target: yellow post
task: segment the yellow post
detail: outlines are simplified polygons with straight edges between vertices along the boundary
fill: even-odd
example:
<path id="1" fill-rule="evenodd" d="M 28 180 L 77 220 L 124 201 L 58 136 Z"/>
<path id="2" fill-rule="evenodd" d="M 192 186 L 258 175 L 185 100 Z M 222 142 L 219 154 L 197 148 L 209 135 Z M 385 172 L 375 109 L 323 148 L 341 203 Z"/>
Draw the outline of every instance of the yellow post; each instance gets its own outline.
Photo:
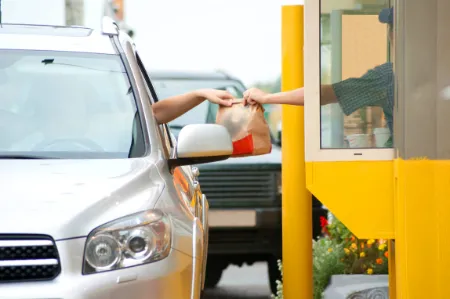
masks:
<path id="1" fill-rule="evenodd" d="M 282 188 L 283 197 L 282 206 L 283 246 L 283 293 L 285 298 L 289 299 L 312 298 L 312 206 L 311 195 L 306 188 L 304 145 L 304 107 L 284 106 L 282 112 Z M 282 7 L 282 90 L 286 91 L 295 89 L 303 86 L 303 47 L 304 43 L 303 18 L 304 9 L 303 5 L 287 5 Z"/>
<path id="2" fill-rule="evenodd" d="M 396 274 L 395 253 L 395 240 L 389 240 L 388 247 L 388 261 L 389 287 L 389 299 L 396 299 L 397 295 L 396 286 Z"/>

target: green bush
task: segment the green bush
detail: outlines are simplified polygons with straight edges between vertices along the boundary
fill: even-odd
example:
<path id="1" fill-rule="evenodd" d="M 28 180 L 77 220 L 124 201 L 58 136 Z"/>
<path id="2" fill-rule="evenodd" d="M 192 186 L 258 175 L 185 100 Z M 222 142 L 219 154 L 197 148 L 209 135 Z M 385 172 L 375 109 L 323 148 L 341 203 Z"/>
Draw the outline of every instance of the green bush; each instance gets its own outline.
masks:
<path id="1" fill-rule="evenodd" d="M 342 261 L 344 257 L 343 249 L 343 245 L 328 237 L 324 237 L 317 240 L 318 241 L 313 241 L 313 299 L 322 299 L 322 294 L 329 283 L 332 275 L 335 275 L 344 273 L 345 265 Z"/>
<path id="2" fill-rule="evenodd" d="M 283 299 L 283 286 L 282 281 L 277 280 L 276 282 L 277 284 L 277 291 L 276 295 L 272 294 L 272 298 L 275 299 Z M 278 267 L 281 274 L 281 279 L 283 276 L 283 268 L 281 260 L 278 260 Z"/>
<path id="3" fill-rule="evenodd" d="M 335 242 L 335 240 L 325 237 L 313 242 L 313 280 L 314 284 L 313 291 L 313 299 L 322 299 L 322 294 L 329 282 L 332 275 L 344 273 L 345 266 L 342 262 L 343 256 L 343 249 L 342 245 Z M 273 299 L 283 299 L 283 285 L 281 281 L 277 281 L 277 294 L 272 296 Z M 279 262 L 279 268 L 283 278 L 282 265 L 281 260 Z"/>
<path id="4" fill-rule="evenodd" d="M 382 239 L 368 239 L 370 240 L 356 238 L 348 229 L 344 224 L 337 219 L 334 219 L 331 224 L 327 224 L 326 229 L 328 236 L 342 246 L 342 250 L 344 253 L 342 260 L 345 265 L 345 268 L 343 274 L 388 274 L 388 262 L 387 241 Z"/>
<path id="5" fill-rule="evenodd" d="M 328 285 L 332 276 L 342 274 L 388 274 L 388 257 L 387 244 L 386 240 L 360 240 L 355 237 L 345 225 L 336 218 L 329 224 L 325 218 L 321 219 L 324 236 L 318 239 L 313 241 L 313 299 L 322 299 L 324 291 Z M 281 281 L 277 281 L 277 294 L 271 297 L 275 299 L 283 299 L 283 285 Z M 279 268 L 283 276 L 281 260 L 279 261 Z"/>

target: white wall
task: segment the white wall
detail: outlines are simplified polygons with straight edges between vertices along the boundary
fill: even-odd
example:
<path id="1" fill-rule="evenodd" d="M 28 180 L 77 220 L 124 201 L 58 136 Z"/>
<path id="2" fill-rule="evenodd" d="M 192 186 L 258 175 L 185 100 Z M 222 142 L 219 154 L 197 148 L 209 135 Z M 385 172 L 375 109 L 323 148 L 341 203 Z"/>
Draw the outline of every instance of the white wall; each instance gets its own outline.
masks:
<path id="1" fill-rule="evenodd" d="M 92 28 L 97 28 L 97 29 L 101 28 L 101 23 L 102 17 L 104 13 L 104 6 L 105 0 L 84 0 L 84 24 L 82 25 Z"/>
<path id="2" fill-rule="evenodd" d="M 258 80 L 275 80 L 281 72 L 281 6 L 279 0 L 125 0 L 125 21 L 136 33 L 134 39 L 144 62 L 151 69 L 162 69 L 203 70 L 222 69 L 240 78 L 248 85 Z"/>
<path id="3" fill-rule="evenodd" d="M 2 0 L 2 22 L 7 23 L 19 23 L 38 24 L 61 25 L 65 24 L 65 0 Z"/>

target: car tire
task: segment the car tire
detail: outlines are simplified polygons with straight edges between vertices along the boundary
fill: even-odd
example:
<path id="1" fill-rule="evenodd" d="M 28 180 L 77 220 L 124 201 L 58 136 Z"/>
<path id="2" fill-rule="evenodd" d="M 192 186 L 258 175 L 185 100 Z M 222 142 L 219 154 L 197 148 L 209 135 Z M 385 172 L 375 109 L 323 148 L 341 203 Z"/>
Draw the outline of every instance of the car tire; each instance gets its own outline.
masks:
<path id="1" fill-rule="evenodd" d="M 213 257 L 208 257 L 208 260 L 206 268 L 205 287 L 205 289 L 209 289 L 214 288 L 217 286 L 221 279 L 223 271 L 225 270 L 228 265 L 224 262 L 219 259 L 211 258 Z"/>
<path id="2" fill-rule="evenodd" d="M 268 273 L 269 281 L 271 292 L 272 294 L 276 295 L 277 291 L 277 281 L 282 281 L 282 277 L 281 273 L 278 268 L 278 260 L 281 259 L 274 256 L 273 256 L 269 258 L 267 262 L 268 266 Z"/>

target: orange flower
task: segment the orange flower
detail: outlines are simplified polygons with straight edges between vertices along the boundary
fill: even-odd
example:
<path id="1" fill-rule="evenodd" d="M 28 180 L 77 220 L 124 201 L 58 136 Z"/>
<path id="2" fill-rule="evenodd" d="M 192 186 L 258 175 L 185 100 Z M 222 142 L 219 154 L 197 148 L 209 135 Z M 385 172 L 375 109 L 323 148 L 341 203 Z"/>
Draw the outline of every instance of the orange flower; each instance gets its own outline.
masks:
<path id="1" fill-rule="evenodd" d="M 351 240 L 353 243 L 356 239 L 352 234 L 351 239 Z"/>
<path id="2" fill-rule="evenodd" d="M 383 261 L 381 258 L 377 258 L 379 259 L 376 259 L 376 263 L 380 265 L 384 262 Z"/>
<path id="3" fill-rule="evenodd" d="M 389 252 L 387 251 L 385 251 L 384 255 L 387 259 L 389 256 Z"/>
<path id="4" fill-rule="evenodd" d="M 364 243 L 361 243 L 361 248 L 364 249 L 365 245 L 364 247 Z"/>

